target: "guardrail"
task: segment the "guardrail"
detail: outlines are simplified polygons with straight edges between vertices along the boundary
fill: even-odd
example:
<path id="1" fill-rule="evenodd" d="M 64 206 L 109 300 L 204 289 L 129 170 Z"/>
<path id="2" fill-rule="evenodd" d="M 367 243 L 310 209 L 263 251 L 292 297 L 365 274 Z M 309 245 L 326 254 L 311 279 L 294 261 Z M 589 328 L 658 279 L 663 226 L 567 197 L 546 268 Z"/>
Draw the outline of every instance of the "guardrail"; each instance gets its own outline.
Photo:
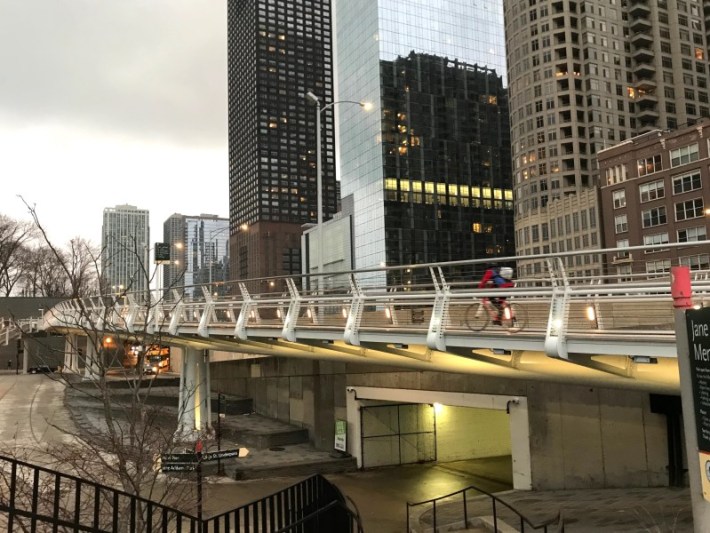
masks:
<path id="1" fill-rule="evenodd" d="M 255 337 L 279 338 L 289 341 L 320 336 L 358 346 L 368 333 L 397 332 L 418 334 L 430 348 L 442 351 L 471 334 L 466 318 L 470 306 L 484 298 L 505 296 L 525 313 L 525 326 L 518 335 L 532 334 L 544 339 L 545 351 L 552 357 L 567 358 L 566 343 L 576 337 L 588 340 L 604 335 L 624 340 L 645 339 L 672 345 L 675 335 L 669 273 L 635 273 L 569 277 L 566 265 L 572 253 L 533 257 L 547 264 L 547 272 L 517 279 L 514 289 L 478 289 L 477 284 L 486 266 L 486 261 L 477 260 L 425 265 L 413 265 L 324 274 L 323 290 L 318 290 L 317 276 L 267 278 L 146 292 L 103 296 L 63 302 L 46 313 L 40 328 L 87 328 L 130 333 L 212 336 L 226 336 L 243 340 Z M 693 271 L 693 287 L 696 303 L 702 305 L 710 300 L 710 271 Z M 575 255 L 600 256 L 617 251 L 594 250 Z M 526 258 L 500 258 L 501 265 L 532 258 Z"/>
<path id="2" fill-rule="evenodd" d="M 499 524 L 504 523 L 511 527 L 513 519 L 519 526 L 518 532 L 523 533 L 527 531 L 542 531 L 546 533 L 554 528 L 555 533 L 564 533 L 564 521 L 561 512 L 549 519 L 535 522 L 525 516 L 518 510 L 497 496 L 472 485 L 463 489 L 440 497 L 413 503 L 407 501 L 407 531 L 412 532 L 420 531 L 416 525 L 421 525 L 427 531 L 438 531 L 440 527 L 450 529 L 457 525 L 462 529 L 466 529 L 470 526 L 478 526 L 477 522 L 485 522 L 486 528 L 496 532 L 504 530 L 499 528 Z M 472 511 L 471 504 L 468 494 L 474 492 L 480 494 L 475 498 L 487 497 L 490 503 L 491 515 L 484 514 L 480 507 L 476 511 Z M 420 524 L 413 524 L 412 508 L 429 505 L 432 513 L 423 520 L 421 518 L 424 514 L 420 513 Z M 443 522 L 440 516 L 444 505 L 446 506 L 445 512 L 449 517 Z"/>

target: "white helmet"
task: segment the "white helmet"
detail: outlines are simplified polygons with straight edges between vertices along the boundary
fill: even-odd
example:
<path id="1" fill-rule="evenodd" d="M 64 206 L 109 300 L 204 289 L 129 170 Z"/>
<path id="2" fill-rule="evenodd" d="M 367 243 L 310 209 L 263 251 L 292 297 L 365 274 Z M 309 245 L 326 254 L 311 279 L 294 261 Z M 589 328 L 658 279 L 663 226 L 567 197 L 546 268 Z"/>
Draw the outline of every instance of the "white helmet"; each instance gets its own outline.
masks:
<path id="1" fill-rule="evenodd" d="M 513 275 L 513 268 L 509 267 L 502 267 L 500 270 L 500 276 L 508 280 L 512 279 Z"/>

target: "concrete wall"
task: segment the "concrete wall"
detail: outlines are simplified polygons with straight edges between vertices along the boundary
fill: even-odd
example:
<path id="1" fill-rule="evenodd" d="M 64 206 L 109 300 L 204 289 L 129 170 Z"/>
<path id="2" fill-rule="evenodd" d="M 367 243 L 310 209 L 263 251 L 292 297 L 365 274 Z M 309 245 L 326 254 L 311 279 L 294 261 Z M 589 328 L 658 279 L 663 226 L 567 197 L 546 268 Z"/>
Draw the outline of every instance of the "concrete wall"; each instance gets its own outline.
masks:
<path id="1" fill-rule="evenodd" d="M 442 406 L 436 415 L 437 435 L 437 457 L 440 462 L 511 455 L 511 445 L 508 415 L 504 411 L 448 406 Z"/>
<path id="2" fill-rule="evenodd" d="M 668 484 L 666 423 L 665 416 L 651 413 L 648 393 L 591 387 L 437 372 L 405 371 L 378 366 L 344 364 L 282 358 L 269 358 L 257 360 L 226 362 L 211 370 L 213 389 L 254 399 L 256 412 L 309 429 L 313 444 L 321 450 L 333 449 L 335 418 L 346 418 L 346 386 L 361 386 L 518 396 L 528 398 L 532 484 L 533 489 L 560 489 L 584 487 L 633 487 L 662 486 Z"/>

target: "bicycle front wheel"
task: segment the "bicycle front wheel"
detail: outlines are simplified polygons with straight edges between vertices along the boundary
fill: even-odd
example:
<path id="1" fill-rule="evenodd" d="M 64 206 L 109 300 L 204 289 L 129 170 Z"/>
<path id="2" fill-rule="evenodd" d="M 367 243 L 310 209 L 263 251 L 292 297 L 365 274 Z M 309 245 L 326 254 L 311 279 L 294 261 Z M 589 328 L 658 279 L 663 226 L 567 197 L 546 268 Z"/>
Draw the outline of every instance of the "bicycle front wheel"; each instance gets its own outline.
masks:
<path id="1" fill-rule="evenodd" d="M 520 305 L 515 303 L 512 303 L 504 310 L 501 322 L 503 327 L 507 329 L 510 332 L 514 333 L 520 331 L 526 327 L 528 318 L 526 309 Z"/>
<path id="2" fill-rule="evenodd" d="M 466 310 L 465 319 L 468 328 L 473 331 L 481 331 L 488 325 L 489 319 L 489 315 L 483 303 L 471 304 Z"/>

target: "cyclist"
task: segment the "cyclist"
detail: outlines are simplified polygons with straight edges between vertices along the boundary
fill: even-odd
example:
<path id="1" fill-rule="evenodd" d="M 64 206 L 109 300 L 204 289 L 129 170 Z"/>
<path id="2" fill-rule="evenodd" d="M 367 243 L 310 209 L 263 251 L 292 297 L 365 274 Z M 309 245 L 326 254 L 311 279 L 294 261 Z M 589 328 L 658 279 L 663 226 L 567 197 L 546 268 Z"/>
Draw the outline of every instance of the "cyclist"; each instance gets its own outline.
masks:
<path id="1" fill-rule="evenodd" d="M 477 288 L 508 288 L 514 286 L 513 279 L 513 268 L 505 266 L 500 268 L 494 265 L 487 269 Z M 489 301 L 497 311 L 496 316 L 491 323 L 497 325 L 501 325 L 501 316 L 506 299 L 504 296 L 499 298 L 490 298 Z"/>

